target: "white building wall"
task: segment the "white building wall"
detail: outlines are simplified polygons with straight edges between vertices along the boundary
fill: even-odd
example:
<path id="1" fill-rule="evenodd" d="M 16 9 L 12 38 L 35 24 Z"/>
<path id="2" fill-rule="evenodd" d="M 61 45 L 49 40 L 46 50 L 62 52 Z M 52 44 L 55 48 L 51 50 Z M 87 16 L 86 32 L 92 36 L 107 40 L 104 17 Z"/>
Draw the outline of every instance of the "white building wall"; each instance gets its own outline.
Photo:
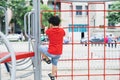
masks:
<path id="1" fill-rule="evenodd" d="M 62 23 L 61 22 L 62 26 L 69 27 L 69 24 L 72 24 L 72 16 L 73 16 L 73 24 L 87 24 L 87 15 L 86 17 L 85 13 L 84 11 L 82 16 L 80 15 L 76 15 L 76 11 L 73 12 L 73 15 L 72 14 L 72 11 L 69 10 L 72 10 L 72 9 L 71 4 L 65 3 L 61 3 L 61 10 L 66 10 L 66 11 L 61 13 Z M 74 35 L 73 34 L 74 41 L 80 41 L 81 37 L 81 32 L 75 32 L 73 33 Z M 86 3 L 81 3 L 75 2 L 72 4 L 73 6 L 73 10 L 77 10 L 76 9 L 76 5 L 82 5 L 84 10 L 86 8 L 84 7 L 88 4 Z M 67 37 L 68 35 L 71 39 L 72 38 L 72 32 L 68 32 L 68 29 L 66 29 Z M 88 33 L 85 33 L 85 37 L 86 35 Z"/>
<path id="2" fill-rule="evenodd" d="M 72 22 L 71 12 L 68 12 L 68 10 L 71 10 L 71 5 L 66 3 L 61 3 L 61 10 L 65 10 L 67 11 L 61 12 L 62 24 L 61 22 L 62 26 L 68 26 L 69 23 L 73 23 Z"/>
<path id="3" fill-rule="evenodd" d="M 71 12 L 68 12 L 68 10 L 71 10 L 71 4 L 63 3 L 61 3 L 61 10 L 67 10 L 65 12 L 61 12 L 61 19 L 62 19 L 61 23 L 62 27 L 68 27 L 69 23 L 73 23 L 72 22 Z M 66 36 L 69 37 L 69 33 L 67 28 L 66 30 L 65 28 Z M 70 38 L 71 38 L 71 37 L 70 36 Z"/>
<path id="4" fill-rule="evenodd" d="M 89 14 L 89 24 L 90 26 L 94 26 L 98 27 L 98 26 L 106 24 L 104 25 L 108 26 L 108 22 L 107 17 L 106 20 L 105 18 L 106 16 L 105 16 L 104 17 L 104 12 L 103 11 L 99 12 L 101 11 L 98 11 L 94 12 L 90 12 Z M 88 24 L 88 23 L 87 19 L 88 21 L 88 16 L 85 15 L 85 13 L 84 11 L 82 16 L 80 16 L 76 15 L 76 12 L 73 12 L 73 20 L 73 24 Z M 67 26 L 68 28 L 69 24 L 72 24 L 72 13 L 71 15 L 72 12 L 62 12 L 61 15 L 62 20 L 62 24 L 63 26 Z M 89 10 L 104 10 L 104 4 L 90 4 L 89 6 Z M 71 10 L 71 5 L 67 3 L 61 3 L 61 10 Z M 82 3 L 74 2 L 72 3 L 73 5 L 73 10 L 76 10 L 76 5 L 82 5 L 84 10 L 86 8 L 84 7 L 88 4 L 86 3 Z M 81 38 L 81 32 L 74 32 L 74 39 L 75 41 L 79 41 Z M 106 2 L 105 5 L 105 9 L 108 10 L 108 5 L 112 3 L 113 2 Z M 67 30 L 66 29 L 67 35 L 71 37 L 72 33 L 71 32 L 67 32 L 69 31 Z M 85 37 L 89 36 L 86 34 L 88 34 L 86 31 L 85 36 Z M 105 15 L 106 15 L 107 15 L 107 12 L 105 12 Z M 104 22 L 104 18 L 105 20 L 105 24 Z M 91 30 L 92 32 L 92 29 Z"/>
<path id="5" fill-rule="evenodd" d="M 98 12 L 96 13 L 96 24 L 98 27 L 99 25 L 104 25 L 105 24 L 105 26 L 108 26 L 108 19 L 106 17 L 108 15 L 108 12 L 105 12 L 105 16 L 104 16 L 104 12 Z M 104 4 L 96 4 L 96 10 L 104 10 Z M 110 2 L 107 2 L 105 3 L 105 10 L 109 10 L 109 7 L 108 6 L 113 3 L 113 1 Z M 105 23 L 104 23 L 104 19 L 105 19 Z M 105 18 L 104 18 L 105 17 Z"/>
<path id="6" fill-rule="evenodd" d="M 96 14 L 96 26 L 104 25 L 104 16 L 105 18 L 104 14 L 103 9 L 104 11 L 104 4 L 96 4 L 96 10 L 103 10 L 101 11 L 97 11 Z"/>

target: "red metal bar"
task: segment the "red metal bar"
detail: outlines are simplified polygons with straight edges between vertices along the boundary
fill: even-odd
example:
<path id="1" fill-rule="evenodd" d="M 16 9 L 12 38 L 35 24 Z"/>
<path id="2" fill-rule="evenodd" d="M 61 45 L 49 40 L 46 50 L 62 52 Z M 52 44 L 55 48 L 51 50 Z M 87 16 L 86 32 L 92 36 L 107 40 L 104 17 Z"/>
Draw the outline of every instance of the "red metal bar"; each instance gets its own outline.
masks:
<path id="1" fill-rule="evenodd" d="M 78 61 L 91 60 L 99 60 L 103 61 L 105 59 L 103 58 L 95 58 L 89 59 L 83 58 L 85 59 L 82 58 L 78 58 L 80 59 L 74 59 L 74 61 Z M 120 60 L 120 58 L 106 58 L 106 60 Z M 72 61 L 72 59 L 66 59 L 68 58 L 64 59 L 60 59 L 59 61 Z"/>
<path id="2" fill-rule="evenodd" d="M 105 44 L 104 47 L 104 80 L 106 80 L 106 55 Z M 105 15 L 106 17 L 105 10 L 106 10 L 105 7 L 105 3 L 103 3 L 104 7 L 104 39 L 105 37 L 106 32 L 105 29 L 105 22 L 106 24 L 105 19 Z"/>
<path id="3" fill-rule="evenodd" d="M 56 1 L 54 1 L 54 14 L 55 16 L 57 11 L 56 8 Z"/>
<path id="4" fill-rule="evenodd" d="M 103 11 L 108 12 L 120 12 L 120 10 L 44 10 L 42 11 L 41 12 L 41 13 L 46 12 L 56 12 L 54 11 L 59 12 L 73 12 L 71 11 L 75 12 L 77 11 L 88 12 L 105 12 Z"/>
<path id="5" fill-rule="evenodd" d="M 111 73 L 109 74 L 105 71 L 107 70 L 106 67 L 107 63 L 106 60 L 111 60 L 109 61 L 116 60 L 116 61 L 119 60 L 119 63 L 120 61 L 120 57 L 118 58 L 107 58 L 106 54 L 106 50 L 105 43 L 93 43 L 96 44 L 102 44 L 104 45 L 103 50 L 104 48 L 104 54 L 103 58 L 94 58 L 94 51 L 93 53 L 89 52 L 91 51 L 90 49 L 90 45 L 93 44 L 89 42 L 87 43 L 88 45 L 87 50 L 88 48 L 88 57 L 86 58 L 75 58 L 74 55 L 75 55 L 74 50 L 74 45 L 79 45 L 83 44 L 81 43 L 74 42 L 74 27 L 75 29 L 74 24 L 74 17 L 73 12 L 80 11 L 84 12 L 88 12 L 87 22 L 88 24 L 88 28 L 87 26 L 88 30 L 88 34 L 89 36 L 90 34 L 90 29 L 93 28 L 99 28 L 99 26 L 95 26 L 95 27 L 90 25 L 90 12 L 104 12 L 104 28 L 103 26 L 104 32 L 103 30 L 104 36 L 105 39 L 106 30 L 107 29 L 105 28 L 109 26 L 106 26 L 106 20 L 105 19 L 106 19 L 105 15 L 106 17 L 106 12 L 116 11 L 120 12 L 120 10 L 106 10 L 105 6 L 106 6 L 104 2 L 100 3 L 96 2 L 92 3 L 88 3 L 88 10 L 73 10 L 73 6 L 71 2 L 70 4 L 72 5 L 72 9 L 70 10 L 56 10 L 59 12 L 69 12 L 73 13 L 71 14 L 71 18 L 72 22 L 71 20 L 72 26 L 72 42 L 68 44 L 63 44 L 66 45 L 72 45 L 72 54 L 71 58 L 60 59 L 60 62 L 65 61 L 69 61 L 71 63 L 71 67 L 70 72 L 72 73 L 68 74 L 65 74 L 61 75 L 57 74 L 57 77 L 71 77 L 71 80 L 74 80 L 74 77 L 79 76 L 84 76 L 88 77 L 88 80 L 91 80 L 91 76 L 99 76 L 103 77 L 103 80 L 106 80 L 106 76 L 118 76 L 120 80 L 120 71 L 119 69 L 118 74 L 114 73 L 116 74 L 112 73 L 111 75 Z M 74 65 L 75 61 L 87 61 L 88 63 L 88 68 L 87 66 L 88 70 L 86 75 L 86 73 L 84 74 L 74 74 Z M 104 71 L 100 74 L 101 73 L 95 74 L 91 73 L 91 69 L 90 66 L 91 68 L 91 63 L 89 62 L 94 61 L 99 61 L 97 60 L 102 61 L 103 61 L 103 70 L 101 71 Z M 104 6 L 104 10 L 90 10 L 89 8 L 90 4 L 103 4 Z M 46 10 L 49 12 L 54 12 L 54 10 Z M 65 27 L 64 28 L 64 29 L 68 29 L 69 27 L 67 26 Z M 88 35 L 88 41 L 90 38 Z M 119 66 L 120 66 L 120 62 L 119 64 Z M 120 44 L 119 42 L 118 44 Z M 118 27 L 119 29 L 119 26 Z M 114 55 L 114 52 L 113 53 Z"/>
<path id="6" fill-rule="evenodd" d="M 82 74 L 78 75 L 73 75 L 76 76 L 104 76 L 104 74 L 89 74 L 91 75 L 85 74 Z M 119 76 L 120 74 L 106 74 L 106 76 Z M 67 77 L 72 75 L 58 75 L 58 77 Z"/>
<path id="7" fill-rule="evenodd" d="M 88 41 L 88 76 L 88 80 L 90 80 L 90 56 L 89 58 L 90 54 L 90 43 Z M 87 21 L 88 25 L 88 40 L 89 41 L 90 29 L 90 22 L 89 24 L 90 20 L 89 22 L 90 18 L 89 19 L 90 15 L 89 16 L 90 12 L 89 8 L 90 4 L 88 2 L 88 21 L 87 19 L 88 23 Z"/>
<path id="8" fill-rule="evenodd" d="M 120 80 L 120 53 L 119 55 L 119 80 Z"/>
<path id="9" fill-rule="evenodd" d="M 72 79 L 73 80 L 75 79 L 73 78 L 74 72 L 74 19 L 73 15 L 74 17 L 73 10 L 73 5 L 71 5 L 72 9 L 71 7 L 72 11 L 72 15 L 71 13 L 72 17 L 72 61 L 71 66 L 72 64 L 72 71 L 71 73 L 72 77 L 71 75 Z"/>
<path id="10" fill-rule="evenodd" d="M 104 4 L 104 2 L 89 2 L 89 4 Z"/>
<path id="11" fill-rule="evenodd" d="M 15 52 L 16 58 L 16 60 L 22 59 L 30 57 L 33 57 L 34 56 L 34 52 Z M 0 52 L 0 58 L 2 58 L 11 53 L 7 52 Z M 2 62 L 2 63 L 9 62 L 11 61 L 11 57 L 9 58 Z"/>

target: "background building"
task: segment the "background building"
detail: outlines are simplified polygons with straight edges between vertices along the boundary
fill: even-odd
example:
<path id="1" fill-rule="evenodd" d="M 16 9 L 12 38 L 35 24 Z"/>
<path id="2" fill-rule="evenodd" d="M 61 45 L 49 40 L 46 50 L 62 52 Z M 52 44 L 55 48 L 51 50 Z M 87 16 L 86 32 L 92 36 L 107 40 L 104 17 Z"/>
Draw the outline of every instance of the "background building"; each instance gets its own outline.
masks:
<path id="1" fill-rule="evenodd" d="M 109 10 L 110 7 L 113 2 L 112 1 L 110 2 L 105 2 L 105 5 L 103 2 L 95 3 L 78 2 L 66 3 L 59 3 L 59 5 L 51 1 L 49 1 L 48 4 L 49 5 L 53 7 L 53 9 L 55 9 L 54 6 L 56 6 L 56 10 L 60 10 L 61 12 L 62 23 L 61 24 L 61 25 L 66 28 L 65 29 L 67 34 L 67 36 L 71 38 L 72 36 L 74 37 L 74 41 L 80 41 L 81 38 L 84 38 L 88 36 L 88 27 L 90 27 L 89 30 L 89 34 L 90 32 L 89 36 L 93 34 L 95 32 L 102 32 L 105 30 L 102 28 L 99 27 L 105 27 L 106 31 L 107 32 L 116 31 L 115 29 L 113 30 L 114 29 L 110 30 L 109 28 L 109 24 L 110 25 L 106 17 L 108 14 L 108 12 L 103 11 L 105 10 Z M 72 27 L 74 27 L 73 31 L 72 31 Z M 73 32 L 74 32 L 73 36 L 72 33 Z M 55 4 L 50 4 L 53 3 Z M 90 10 L 89 12 L 87 11 Z"/>

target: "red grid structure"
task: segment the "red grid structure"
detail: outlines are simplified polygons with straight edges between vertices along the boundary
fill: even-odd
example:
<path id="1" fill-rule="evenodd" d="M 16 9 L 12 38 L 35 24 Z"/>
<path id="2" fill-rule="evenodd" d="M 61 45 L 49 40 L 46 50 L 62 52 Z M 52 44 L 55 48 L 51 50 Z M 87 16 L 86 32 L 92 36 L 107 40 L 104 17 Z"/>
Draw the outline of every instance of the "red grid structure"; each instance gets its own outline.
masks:
<path id="1" fill-rule="evenodd" d="M 93 57 L 94 53 L 92 53 L 90 49 L 91 49 L 91 44 L 90 42 L 86 43 L 88 44 L 87 49 L 88 51 L 87 56 L 88 54 L 87 58 L 76 58 L 74 57 L 75 55 L 74 49 L 75 50 L 74 46 L 77 45 L 82 45 L 82 43 L 78 43 L 74 42 L 74 30 L 73 32 L 74 28 L 74 12 L 78 11 L 87 12 L 88 12 L 87 22 L 88 24 L 87 29 L 88 27 L 88 34 L 89 36 L 90 34 L 90 29 L 93 28 L 99 28 L 99 26 L 90 26 L 90 17 L 89 13 L 92 12 L 103 12 L 104 14 L 104 26 L 103 24 L 104 28 L 103 26 L 104 32 L 103 30 L 104 36 L 105 38 L 106 30 L 106 19 L 105 21 L 106 17 L 106 12 L 109 12 L 109 10 L 106 10 L 106 9 L 105 5 L 106 6 L 105 2 L 89 2 L 88 5 L 88 10 L 74 10 L 73 8 L 73 4 L 70 2 L 66 2 L 66 4 L 70 4 L 71 6 L 71 10 L 60 10 L 46 11 L 49 12 L 71 12 L 71 16 L 72 32 L 72 36 L 71 43 L 67 44 L 64 45 L 70 45 L 71 47 L 71 58 L 69 58 L 61 59 L 60 61 L 61 65 L 63 62 L 67 62 L 65 63 L 69 62 L 71 63 L 71 67 L 70 72 L 69 74 L 61 74 L 57 73 L 57 80 L 59 80 L 60 77 L 64 78 L 65 77 L 71 77 L 70 80 L 80 80 L 79 77 L 79 76 L 86 77 L 87 77 L 87 80 L 101 80 L 101 79 L 95 78 L 97 79 L 93 79 L 90 77 L 102 76 L 102 79 L 103 80 L 111 80 L 113 79 L 109 79 L 105 77 L 114 76 L 112 77 L 116 76 L 118 77 L 117 80 L 120 80 L 120 55 L 120 53 L 118 58 L 108 58 L 106 55 L 106 51 L 107 53 L 105 43 L 94 43 L 97 44 L 103 44 L 104 52 L 103 58 L 95 58 Z M 87 69 L 87 73 L 79 74 L 75 74 L 75 70 L 74 65 L 76 61 L 87 61 L 88 64 L 86 65 L 88 65 L 86 71 Z M 97 74 L 92 74 L 91 71 L 91 61 L 103 61 L 103 68 L 102 72 L 103 71 L 101 75 L 101 73 Z M 113 61 L 111 60 L 119 61 L 119 67 L 118 71 L 119 73 L 110 73 L 110 75 L 107 71 L 106 73 L 107 70 L 106 65 L 107 65 L 107 61 Z M 92 4 L 102 4 L 104 7 L 104 10 L 89 10 L 89 6 Z M 69 28 L 70 27 L 64 27 L 65 30 Z M 88 35 L 88 41 L 90 38 Z M 78 79 L 74 78 L 77 77 L 78 77 Z M 85 80 L 83 79 L 85 78 L 81 79 L 81 80 Z M 53 7 L 56 7 L 56 3 L 55 6 Z M 58 71 L 59 73 L 59 68 Z"/>

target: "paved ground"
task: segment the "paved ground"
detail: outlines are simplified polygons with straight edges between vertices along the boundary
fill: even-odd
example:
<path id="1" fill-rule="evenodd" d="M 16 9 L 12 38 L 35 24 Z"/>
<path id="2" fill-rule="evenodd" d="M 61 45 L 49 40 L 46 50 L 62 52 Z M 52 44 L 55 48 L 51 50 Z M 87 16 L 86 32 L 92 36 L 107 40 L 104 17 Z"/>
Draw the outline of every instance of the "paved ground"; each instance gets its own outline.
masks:
<path id="1" fill-rule="evenodd" d="M 58 75 L 57 80 L 115 80 L 120 80 L 120 60 L 117 58 L 120 58 L 120 47 L 118 44 L 117 48 L 113 48 L 105 47 L 102 45 L 89 45 L 89 49 L 88 46 L 80 45 L 81 44 L 77 44 L 73 46 L 69 45 L 64 45 L 63 50 L 63 55 L 61 56 L 61 60 L 59 61 L 58 68 Z M 17 71 L 17 77 L 20 77 L 15 80 L 34 80 L 34 75 L 30 73 L 34 72 L 33 71 L 33 67 L 32 66 L 24 70 L 21 70 Z M 18 42 L 20 43 L 13 42 L 15 43 L 11 43 L 15 51 L 28 51 L 28 43 L 26 42 Z M 51 65 L 47 65 L 46 63 L 42 62 L 42 80 L 50 80 L 47 75 L 51 70 Z M 5 67 L 3 63 L 1 66 L 2 80 L 10 80 L 9 76 L 10 77 L 8 72 L 7 72 Z M 26 67 L 30 65 L 31 64 L 31 60 L 27 62 L 25 62 L 29 59 L 22 61 L 26 63 L 26 64 L 18 66 L 17 69 L 21 69 Z M 0 52 L 8 50 L 3 46 L 5 45 L 0 45 Z M 104 60 L 104 57 L 109 58 L 109 60 Z M 89 77 L 90 75 L 89 79 L 88 78 L 88 73 L 90 74 Z M 102 76 L 105 74 L 107 76 Z M 26 77 L 27 75 L 29 75 L 29 77 Z M 74 77 L 70 76 L 73 75 Z"/>

